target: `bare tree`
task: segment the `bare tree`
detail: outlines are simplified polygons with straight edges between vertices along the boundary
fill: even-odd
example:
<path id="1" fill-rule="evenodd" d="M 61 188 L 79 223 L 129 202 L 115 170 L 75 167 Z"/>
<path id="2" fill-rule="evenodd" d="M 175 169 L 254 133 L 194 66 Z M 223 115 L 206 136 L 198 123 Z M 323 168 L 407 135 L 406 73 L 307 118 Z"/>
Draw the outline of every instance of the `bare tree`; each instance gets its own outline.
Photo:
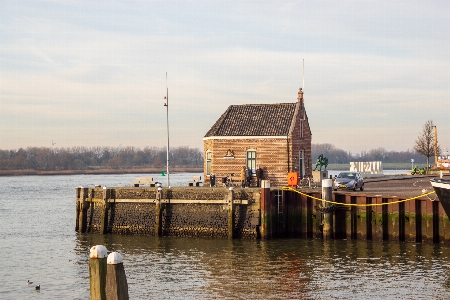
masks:
<path id="1" fill-rule="evenodd" d="M 435 127 L 432 120 L 429 120 L 424 124 L 423 129 L 421 134 L 415 142 L 414 149 L 414 150 L 423 155 L 426 156 L 427 165 L 426 168 L 428 172 L 429 164 L 429 158 L 435 154 L 434 144 L 435 140 L 434 133 L 434 127 Z M 439 154 L 439 147 L 438 145 L 437 151 Z"/>

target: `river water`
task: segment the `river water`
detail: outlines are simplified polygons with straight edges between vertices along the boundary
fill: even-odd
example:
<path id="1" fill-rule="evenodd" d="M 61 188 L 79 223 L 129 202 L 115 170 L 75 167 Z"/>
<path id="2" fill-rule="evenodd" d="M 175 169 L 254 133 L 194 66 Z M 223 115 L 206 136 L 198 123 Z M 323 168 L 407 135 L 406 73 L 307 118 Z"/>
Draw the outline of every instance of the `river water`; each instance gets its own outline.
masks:
<path id="1" fill-rule="evenodd" d="M 110 251 L 116 251 L 122 254 L 129 287 L 130 299 L 366 299 L 446 299 L 450 297 L 450 245 L 443 245 L 388 242 L 373 242 L 342 240 L 330 241 L 291 239 L 280 239 L 265 241 L 189 238 L 80 234 L 75 232 L 75 187 L 100 185 L 107 186 L 127 186 L 137 177 L 152 177 L 156 180 L 164 183 L 166 178 L 158 174 L 129 174 L 121 175 L 18 176 L 14 177 L 0 177 L 0 299 L 89 299 L 88 261 L 90 248 L 95 245 L 104 245 Z M 171 186 L 183 185 L 196 174 L 171 174 Z M 41 285 L 40 293 L 34 290 L 36 283 Z M 27 279 L 35 282 L 30 286 L 26 285 Z"/>

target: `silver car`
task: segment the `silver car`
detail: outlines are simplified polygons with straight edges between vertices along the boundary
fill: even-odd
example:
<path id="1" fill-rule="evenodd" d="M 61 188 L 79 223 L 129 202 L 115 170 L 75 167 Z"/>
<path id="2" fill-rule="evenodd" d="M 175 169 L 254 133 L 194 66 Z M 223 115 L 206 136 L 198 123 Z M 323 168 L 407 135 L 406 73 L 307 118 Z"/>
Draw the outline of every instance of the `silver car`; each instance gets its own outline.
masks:
<path id="1" fill-rule="evenodd" d="M 364 180 L 360 173 L 358 172 L 341 172 L 336 178 L 335 176 L 334 185 L 334 189 L 335 191 L 339 189 L 350 189 L 354 191 L 358 188 L 362 191 L 364 190 Z"/>

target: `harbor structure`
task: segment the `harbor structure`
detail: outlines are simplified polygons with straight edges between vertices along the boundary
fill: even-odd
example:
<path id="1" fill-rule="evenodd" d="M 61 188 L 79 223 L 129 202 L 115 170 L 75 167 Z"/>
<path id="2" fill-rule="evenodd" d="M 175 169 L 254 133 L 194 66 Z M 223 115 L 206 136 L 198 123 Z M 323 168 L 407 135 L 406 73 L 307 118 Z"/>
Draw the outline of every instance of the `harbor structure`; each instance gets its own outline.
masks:
<path id="1" fill-rule="evenodd" d="M 312 136 L 304 103 L 303 92 L 300 87 L 296 103 L 231 105 L 204 136 L 204 186 L 200 187 L 201 177 L 189 182 L 190 187 L 171 187 L 169 181 L 167 188 L 155 183 L 152 178 L 144 178 L 127 187 L 76 187 L 76 231 L 81 232 L 167 236 L 260 239 L 284 237 L 342 239 L 389 240 L 440 243 L 450 241 L 450 222 L 438 199 L 429 197 L 425 188 L 421 195 L 417 190 L 417 181 L 408 184 L 410 189 L 414 189 L 415 196 L 385 194 L 383 188 L 377 193 L 325 193 L 313 188 L 298 189 L 295 184 L 286 186 L 291 174 L 301 177 L 312 174 L 311 144 Z M 250 186 L 240 187 L 242 176 L 241 171 L 245 168 L 252 178 Z M 221 186 L 226 181 L 226 188 Z"/>
<path id="2" fill-rule="evenodd" d="M 188 187 L 97 187 L 93 188 L 77 187 L 76 192 L 76 231 L 84 233 L 119 234 L 192 237 L 258 239 L 285 238 L 318 238 L 416 242 L 421 243 L 448 243 L 450 239 L 450 221 L 439 200 L 433 192 L 428 178 L 422 182 L 416 177 L 368 182 L 367 192 L 335 192 L 324 196 L 320 189 L 298 189 L 291 187 L 271 187 L 270 182 L 264 179 L 260 188 Z"/>

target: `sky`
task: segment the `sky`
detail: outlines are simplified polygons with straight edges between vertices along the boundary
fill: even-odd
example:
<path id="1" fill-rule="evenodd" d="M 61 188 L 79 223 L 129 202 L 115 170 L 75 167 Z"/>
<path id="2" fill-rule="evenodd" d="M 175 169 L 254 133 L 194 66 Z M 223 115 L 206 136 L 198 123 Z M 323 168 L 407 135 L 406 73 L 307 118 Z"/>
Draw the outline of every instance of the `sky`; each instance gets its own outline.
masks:
<path id="1" fill-rule="evenodd" d="M 303 86 L 305 104 L 314 143 L 328 143 L 346 151 L 357 153 L 381 147 L 389 151 L 404 151 L 412 149 L 426 122 L 431 119 L 436 126 L 440 148 L 450 148 L 450 1 L 340 1 L 118 1 L 38 1 L 0 1 L 0 149 L 14 149 L 32 147 L 108 146 L 113 147 L 165 147 L 167 143 L 167 115 L 169 124 L 170 147 L 186 146 L 203 150 L 203 137 L 229 105 L 283 103 L 296 102 L 298 89 Z M 168 110 L 164 105 L 168 86 Z"/>

